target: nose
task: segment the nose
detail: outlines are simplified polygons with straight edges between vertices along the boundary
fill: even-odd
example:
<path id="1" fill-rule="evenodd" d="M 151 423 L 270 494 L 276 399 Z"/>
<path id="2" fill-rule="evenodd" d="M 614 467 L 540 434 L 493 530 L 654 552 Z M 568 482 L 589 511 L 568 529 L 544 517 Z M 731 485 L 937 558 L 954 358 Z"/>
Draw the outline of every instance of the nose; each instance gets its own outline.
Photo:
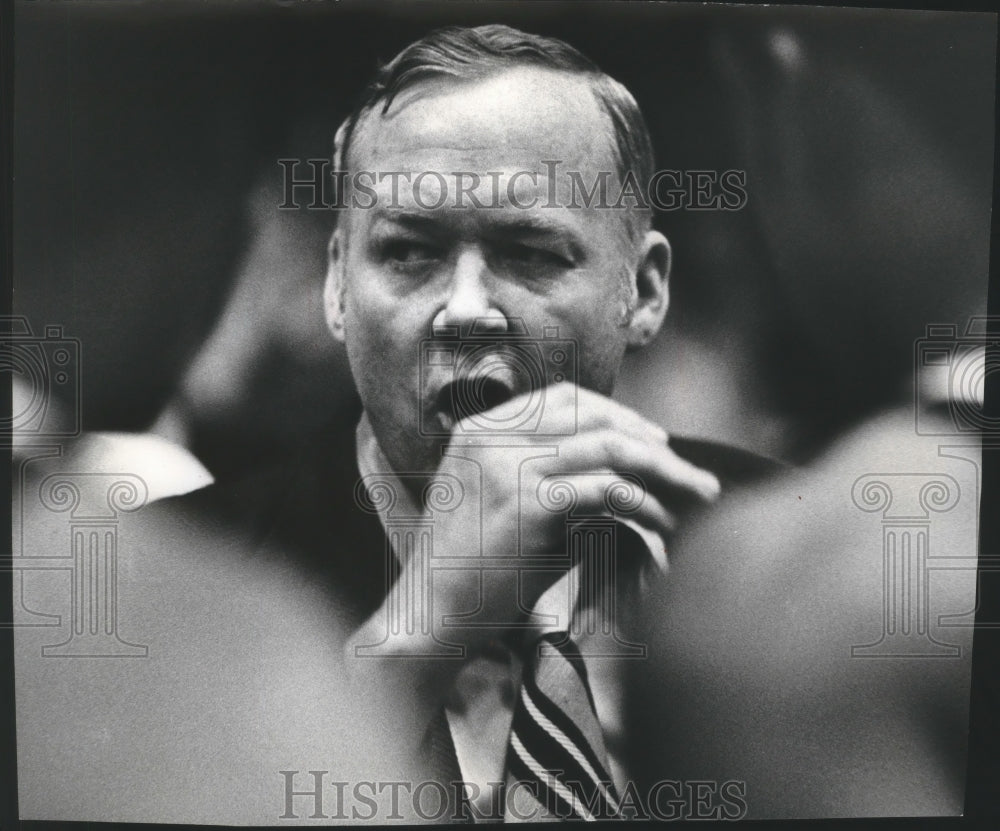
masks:
<path id="1" fill-rule="evenodd" d="M 438 312 L 433 321 L 435 328 L 442 326 L 457 327 L 459 335 L 504 333 L 508 329 L 506 316 L 498 306 L 493 296 L 489 268 L 481 252 L 473 248 L 467 248 L 458 253 L 445 305 Z"/>

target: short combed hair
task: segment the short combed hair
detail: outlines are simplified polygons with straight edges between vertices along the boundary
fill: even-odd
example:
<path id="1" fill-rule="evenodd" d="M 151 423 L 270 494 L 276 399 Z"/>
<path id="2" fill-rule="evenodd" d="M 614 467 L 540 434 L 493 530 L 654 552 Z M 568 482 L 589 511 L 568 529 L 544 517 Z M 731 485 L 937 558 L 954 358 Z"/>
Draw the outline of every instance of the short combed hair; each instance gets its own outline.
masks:
<path id="1" fill-rule="evenodd" d="M 365 89 L 357 106 L 339 127 L 335 137 L 334 170 L 344 171 L 353 133 L 362 117 L 380 107 L 384 116 L 398 94 L 426 80 L 436 78 L 483 79 L 506 69 L 529 66 L 569 73 L 587 80 L 601 108 L 611 120 L 617 172 L 622 181 L 631 174 L 643 189 L 654 174 L 654 156 L 648 128 L 636 101 L 626 87 L 603 72 L 598 66 L 572 46 L 559 39 L 526 33 L 506 25 L 490 24 L 472 28 L 453 26 L 439 29 L 412 43 L 381 67 Z M 636 238 L 650 226 L 649 211 L 625 211 L 627 218 L 641 212 L 646 222 L 626 221 L 631 235 Z"/>

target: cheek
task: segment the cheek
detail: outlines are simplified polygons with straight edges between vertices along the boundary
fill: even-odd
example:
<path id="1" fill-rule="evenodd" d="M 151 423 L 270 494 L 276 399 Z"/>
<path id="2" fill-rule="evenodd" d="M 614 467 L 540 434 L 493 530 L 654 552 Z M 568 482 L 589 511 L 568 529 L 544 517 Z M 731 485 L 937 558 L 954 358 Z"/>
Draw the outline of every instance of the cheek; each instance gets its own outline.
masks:
<path id="1" fill-rule="evenodd" d="M 598 267 L 577 272 L 565 282 L 562 289 L 549 305 L 553 313 L 559 317 L 581 337 L 593 337 L 602 340 L 625 334 L 620 331 L 628 324 L 630 286 L 626 278 L 626 265 L 617 261 L 601 262 Z"/>
<path id="2" fill-rule="evenodd" d="M 417 383 L 420 343 L 429 330 L 430 320 L 425 310 L 411 298 L 403 301 L 382 288 L 376 275 L 360 270 L 354 272 L 347 286 L 344 307 L 344 324 L 345 344 L 350 364 L 359 388 L 368 389 L 375 396 L 389 391 L 392 395 L 403 394 Z"/>
<path id="3" fill-rule="evenodd" d="M 560 328 L 560 335 L 571 339 L 576 345 L 580 384 L 607 395 L 611 393 L 626 350 L 628 330 L 627 325 L 627 306 L 620 286 L 606 283 L 602 286 L 580 291 L 569 305 L 564 306 L 560 312 L 555 312 Z"/>
<path id="4" fill-rule="evenodd" d="M 366 338 L 370 335 L 384 337 L 393 330 L 402 332 L 406 317 L 413 314 L 416 304 L 402 301 L 386 284 L 377 270 L 365 266 L 348 263 L 348 273 L 344 295 L 345 325 L 348 335 L 358 337 Z"/>
<path id="5" fill-rule="evenodd" d="M 587 340 L 581 343 L 578 350 L 580 374 L 580 383 L 584 386 L 608 395 L 613 388 L 626 350 L 626 340 L 620 327 L 603 332 L 595 331 L 587 336 Z"/>

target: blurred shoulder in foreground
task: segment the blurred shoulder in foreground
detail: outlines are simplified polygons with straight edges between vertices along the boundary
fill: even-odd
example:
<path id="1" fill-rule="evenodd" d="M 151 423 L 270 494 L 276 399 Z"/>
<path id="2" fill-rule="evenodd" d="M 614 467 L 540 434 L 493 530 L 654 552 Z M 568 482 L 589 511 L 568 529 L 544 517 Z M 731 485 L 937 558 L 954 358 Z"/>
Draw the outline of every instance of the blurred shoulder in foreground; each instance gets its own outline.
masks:
<path id="1" fill-rule="evenodd" d="M 976 566 L 980 449 L 975 439 L 917 435 L 911 410 L 901 408 L 873 417 L 849 431 L 806 469 L 786 472 L 752 488 L 732 488 L 717 507 L 683 529 L 671 549 L 671 573 L 646 605 L 645 632 L 651 659 L 633 665 L 631 727 L 646 750 L 635 769 L 650 780 L 740 782 L 749 817 L 799 817 L 941 815 L 961 813 L 963 801 Z"/>

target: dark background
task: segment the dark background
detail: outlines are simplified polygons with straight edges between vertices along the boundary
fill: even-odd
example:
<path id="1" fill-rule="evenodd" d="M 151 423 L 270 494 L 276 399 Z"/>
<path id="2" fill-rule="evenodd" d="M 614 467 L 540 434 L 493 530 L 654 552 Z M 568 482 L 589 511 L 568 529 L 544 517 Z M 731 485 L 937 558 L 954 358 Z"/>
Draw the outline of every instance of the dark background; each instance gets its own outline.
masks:
<path id="1" fill-rule="evenodd" d="M 308 437 L 351 398 L 343 353 L 324 336 L 316 298 L 332 216 L 316 211 L 280 212 L 280 158 L 327 156 L 333 131 L 376 63 L 435 25 L 502 21 L 570 41 L 633 90 L 650 123 L 661 168 L 748 171 L 748 206 L 737 213 L 677 211 L 657 219 L 674 246 L 673 308 L 659 340 L 623 379 L 622 396 L 656 416 L 670 429 L 713 437 L 791 459 L 808 460 L 844 430 L 880 409 L 912 400 L 913 344 L 929 323 L 958 323 L 985 310 L 993 171 L 995 21 L 992 16 L 837 9 L 750 8 L 588 3 L 477 4 L 235 3 L 158 2 L 142 4 L 26 2 L 16 5 L 13 186 L 14 311 L 27 317 L 37 333 L 54 323 L 82 343 L 82 423 L 89 430 L 143 430 L 155 425 L 186 442 L 218 476 L 231 474 Z M 973 720 L 996 733 L 988 708 L 996 653 L 977 633 Z M 973 763 L 969 813 L 989 813 L 991 781 Z M 971 753 L 995 768 L 995 749 L 974 740 Z M 243 314 L 222 315 L 231 291 L 239 285 Z"/>
<path id="2" fill-rule="evenodd" d="M 914 342 L 931 322 L 958 322 L 985 311 L 992 162 L 994 25 L 991 16 L 934 12 L 591 3 L 363 4 L 353 3 L 25 3 L 17 6 L 14 144 L 14 306 L 38 330 L 55 323 L 82 343 L 82 421 L 86 430 L 144 430 L 171 404 L 168 434 L 192 447 L 218 476 L 287 447 L 293 436 L 307 436 L 350 397 L 344 355 L 325 333 L 317 300 L 332 217 L 328 211 L 281 211 L 280 159 L 329 156 L 333 132 L 376 64 L 430 28 L 448 23 L 505 22 L 570 41 L 633 90 L 649 121 L 661 169 L 747 171 L 748 205 L 738 212 L 674 210 L 658 218 L 675 251 L 671 313 L 658 342 L 629 367 L 621 395 L 677 432 L 703 435 L 787 458 L 804 459 L 858 418 L 910 396 Z M 232 287 L 238 285 L 236 307 L 205 346 Z"/>

